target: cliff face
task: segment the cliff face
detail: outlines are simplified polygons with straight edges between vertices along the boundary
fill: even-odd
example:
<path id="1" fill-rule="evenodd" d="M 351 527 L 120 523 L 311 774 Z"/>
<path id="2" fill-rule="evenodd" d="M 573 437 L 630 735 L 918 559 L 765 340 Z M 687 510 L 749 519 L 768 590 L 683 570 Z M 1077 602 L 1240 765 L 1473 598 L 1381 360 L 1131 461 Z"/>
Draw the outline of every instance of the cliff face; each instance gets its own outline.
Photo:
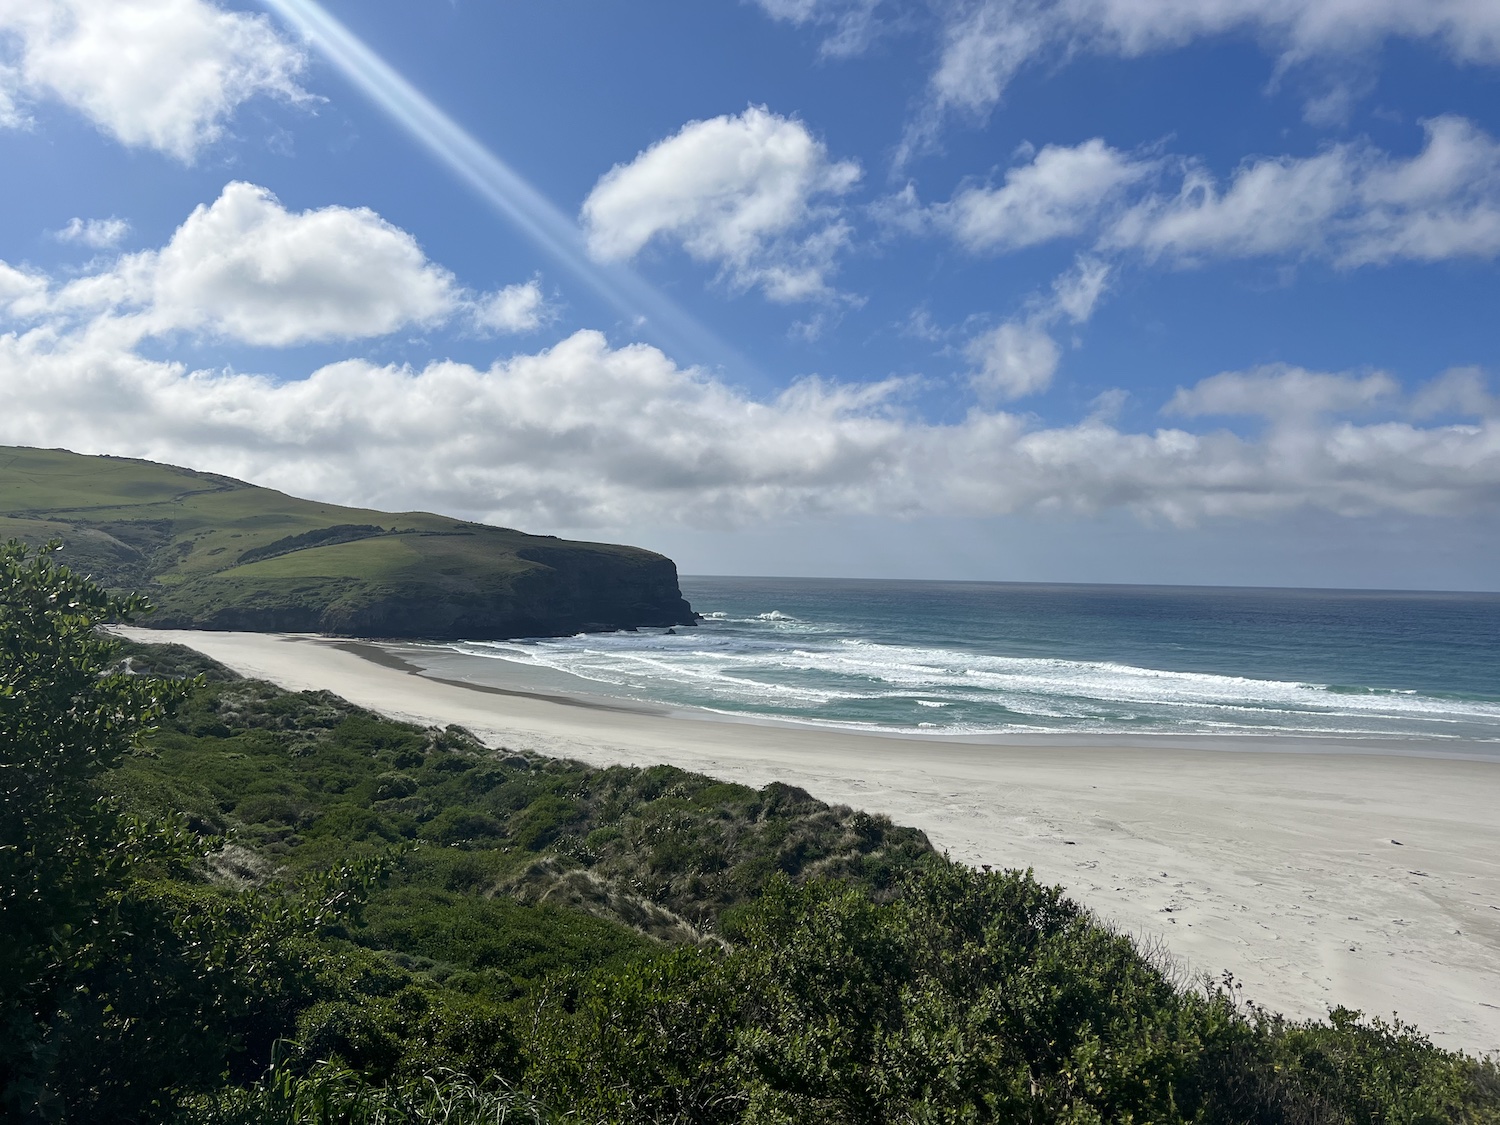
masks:
<path id="1" fill-rule="evenodd" d="M 165 628 L 316 632 L 363 637 L 489 639 L 693 624 L 696 617 L 679 591 L 675 564 L 663 556 L 634 547 L 567 541 L 422 513 L 395 514 L 314 503 L 226 478 L 142 461 L 0 446 L 0 538 L 63 539 L 65 562 L 117 588 L 141 590 L 159 609 L 143 624 Z"/>
<path id="2" fill-rule="evenodd" d="M 486 587 L 469 576 L 439 575 L 428 581 L 369 583 L 354 578 L 249 583 L 227 575 L 153 593 L 159 608 L 147 623 L 153 627 L 316 633 L 373 638 L 489 640 L 695 624 L 695 615 L 679 591 L 675 566 L 669 559 L 640 552 L 640 559 L 561 546 L 544 551 L 545 560 L 508 581 Z"/>

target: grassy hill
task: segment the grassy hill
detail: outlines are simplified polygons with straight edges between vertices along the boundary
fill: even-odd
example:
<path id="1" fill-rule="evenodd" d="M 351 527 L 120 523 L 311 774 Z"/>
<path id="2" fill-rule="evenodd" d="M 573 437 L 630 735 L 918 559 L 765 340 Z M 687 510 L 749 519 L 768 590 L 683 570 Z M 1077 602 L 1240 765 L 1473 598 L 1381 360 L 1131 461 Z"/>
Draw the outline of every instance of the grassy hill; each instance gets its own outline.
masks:
<path id="1" fill-rule="evenodd" d="M 144 591 L 159 608 L 146 624 L 158 627 L 325 632 L 358 636 L 491 639 L 692 623 L 693 613 L 681 596 L 672 560 L 635 547 L 567 541 L 420 512 L 390 513 L 312 502 L 222 476 L 147 461 L 17 447 L 0 447 L 0 541 L 16 538 L 34 544 L 59 537 L 68 565 L 112 588 Z"/>

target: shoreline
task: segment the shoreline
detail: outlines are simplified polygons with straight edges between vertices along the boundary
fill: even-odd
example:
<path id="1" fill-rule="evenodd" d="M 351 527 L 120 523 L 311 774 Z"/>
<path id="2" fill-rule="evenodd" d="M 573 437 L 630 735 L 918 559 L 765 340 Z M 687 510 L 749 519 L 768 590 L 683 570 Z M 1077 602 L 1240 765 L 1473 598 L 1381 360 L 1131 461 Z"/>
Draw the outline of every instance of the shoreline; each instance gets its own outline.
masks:
<path id="1" fill-rule="evenodd" d="M 595 682 L 568 672 L 532 665 L 500 656 L 479 657 L 459 652 L 439 642 L 329 638 L 311 634 L 287 634 L 337 646 L 369 660 L 437 682 L 502 694 L 548 699 L 560 703 L 713 723 L 741 724 L 761 728 L 825 732 L 926 743 L 999 747 L 1051 747 L 1060 745 L 1120 749 L 1178 749 L 1206 752 L 1381 755 L 1500 762 L 1500 739 L 1478 740 L 1455 737 L 1426 739 L 1395 735 L 1284 732 L 1245 727 L 1238 733 L 1213 734 L 1184 731 L 1096 732 L 907 730 L 644 701 L 603 692 Z M 397 651 L 439 663 L 461 663 L 465 669 L 487 668 L 493 675 L 484 679 L 435 675 L 432 667 L 396 655 Z M 550 691 L 529 690 L 517 685 L 525 678 L 559 681 Z"/>
<path id="2" fill-rule="evenodd" d="M 556 682 L 513 663 L 493 684 L 431 674 L 401 654 L 415 646 L 305 636 L 128 629 L 136 640 L 184 643 L 242 672 L 295 690 L 325 689 L 397 719 L 468 727 L 488 743 L 602 765 L 668 763 L 734 782 L 796 784 L 822 800 L 862 807 L 924 830 L 937 848 L 963 863 L 1030 868 L 1119 929 L 1165 949 L 1194 977 L 1232 971 L 1246 998 L 1295 1018 L 1321 1018 L 1338 1003 L 1389 1019 L 1393 1011 L 1444 1046 L 1482 1053 L 1500 1050 L 1500 822 L 1500 755 L 1302 743 L 1288 736 L 1228 736 L 1198 747 L 1163 736 L 1026 735 L 1027 742 L 925 737 L 694 715 L 556 690 Z"/>

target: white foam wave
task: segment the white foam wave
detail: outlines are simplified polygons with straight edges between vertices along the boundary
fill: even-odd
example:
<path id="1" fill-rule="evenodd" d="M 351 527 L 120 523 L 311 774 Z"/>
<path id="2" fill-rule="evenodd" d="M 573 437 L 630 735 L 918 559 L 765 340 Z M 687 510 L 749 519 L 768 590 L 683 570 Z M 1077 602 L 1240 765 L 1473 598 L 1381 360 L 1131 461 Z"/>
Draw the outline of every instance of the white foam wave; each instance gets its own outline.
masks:
<path id="1" fill-rule="evenodd" d="M 728 710 L 912 730 L 942 712 L 944 730 L 1167 730 L 1288 732 L 1350 735 L 1474 733 L 1476 729 L 1500 737 L 1500 704 L 1429 697 L 1415 692 L 1331 690 L 1327 685 L 1140 667 L 1115 662 L 1008 656 L 858 640 L 841 636 L 781 635 L 781 627 L 797 620 L 777 610 L 749 619 L 708 618 L 724 624 L 685 635 L 625 634 L 582 636 L 548 641 L 472 643 L 454 647 L 471 654 L 505 657 L 583 677 L 635 698 Z"/>

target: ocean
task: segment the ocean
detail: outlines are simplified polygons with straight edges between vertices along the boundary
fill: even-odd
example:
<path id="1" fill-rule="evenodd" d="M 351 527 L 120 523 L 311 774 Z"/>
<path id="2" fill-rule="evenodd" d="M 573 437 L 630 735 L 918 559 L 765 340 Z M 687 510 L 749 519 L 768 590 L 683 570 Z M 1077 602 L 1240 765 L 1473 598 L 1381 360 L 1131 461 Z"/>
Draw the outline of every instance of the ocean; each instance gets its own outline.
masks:
<path id="1" fill-rule="evenodd" d="M 448 647 L 475 660 L 499 658 L 577 677 L 597 694 L 736 716 L 929 735 L 1298 735 L 1323 739 L 1442 740 L 1500 744 L 1500 594 L 705 577 L 684 577 L 682 591 L 704 618 L 698 627 L 506 642 L 466 642 Z"/>

